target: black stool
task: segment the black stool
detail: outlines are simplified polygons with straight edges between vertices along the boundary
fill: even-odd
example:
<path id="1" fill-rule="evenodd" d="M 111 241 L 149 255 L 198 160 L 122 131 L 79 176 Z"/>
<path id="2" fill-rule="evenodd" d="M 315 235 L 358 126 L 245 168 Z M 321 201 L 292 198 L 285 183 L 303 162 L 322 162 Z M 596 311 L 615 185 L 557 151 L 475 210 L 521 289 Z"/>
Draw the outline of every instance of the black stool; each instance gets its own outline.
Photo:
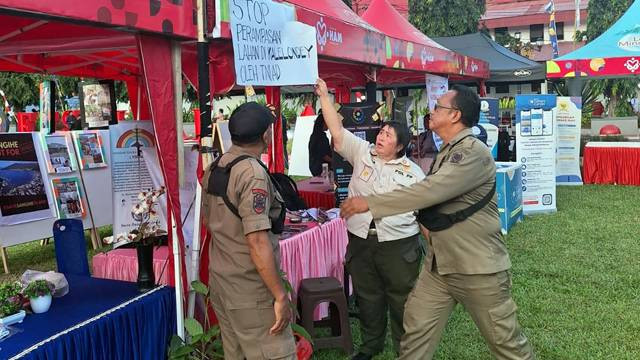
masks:
<path id="1" fill-rule="evenodd" d="M 338 280 L 332 277 L 326 277 L 322 278 L 312 278 L 302 280 L 299 291 L 298 300 L 298 306 L 302 325 L 312 337 L 315 349 L 330 348 L 342 348 L 347 354 L 351 354 L 353 350 L 352 338 L 350 328 L 347 304 L 342 286 Z M 313 314 L 317 305 L 323 302 L 329 302 L 329 318 L 318 321 L 313 321 Z M 315 327 L 331 327 L 331 337 L 317 338 L 315 332 Z"/>

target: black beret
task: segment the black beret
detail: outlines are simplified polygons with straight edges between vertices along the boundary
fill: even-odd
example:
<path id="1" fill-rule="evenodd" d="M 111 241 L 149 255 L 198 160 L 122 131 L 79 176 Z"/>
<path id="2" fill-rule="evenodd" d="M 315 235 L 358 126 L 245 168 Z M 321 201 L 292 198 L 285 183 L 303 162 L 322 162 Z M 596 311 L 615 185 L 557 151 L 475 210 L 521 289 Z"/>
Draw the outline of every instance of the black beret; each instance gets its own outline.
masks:
<path id="1" fill-rule="evenodd" d="M 240 139 L 252 139 L 261 136 L 275 120 L 275 118 L 271 110 L 264 105 L 254 102 L 247 102 L 235 109 L 231 115 L 229 121 L 229 131 L 233 138 Z"/>

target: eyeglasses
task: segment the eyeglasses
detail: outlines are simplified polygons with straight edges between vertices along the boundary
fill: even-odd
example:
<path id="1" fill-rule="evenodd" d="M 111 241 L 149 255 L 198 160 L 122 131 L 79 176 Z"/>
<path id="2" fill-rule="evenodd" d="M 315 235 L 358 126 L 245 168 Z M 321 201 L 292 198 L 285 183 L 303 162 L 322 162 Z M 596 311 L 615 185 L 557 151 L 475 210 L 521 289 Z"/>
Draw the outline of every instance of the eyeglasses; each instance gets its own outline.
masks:
<path id="1" fill-rule="evenodd" d="M 434 107 L 434 111 L 436 111 L 440 108 L 442 108 L 452 110 L 456 110 L 460 111 L 460 109 L 453 107 L 449 107 L 441 105 L 436 102 L 435 106 Z"/>

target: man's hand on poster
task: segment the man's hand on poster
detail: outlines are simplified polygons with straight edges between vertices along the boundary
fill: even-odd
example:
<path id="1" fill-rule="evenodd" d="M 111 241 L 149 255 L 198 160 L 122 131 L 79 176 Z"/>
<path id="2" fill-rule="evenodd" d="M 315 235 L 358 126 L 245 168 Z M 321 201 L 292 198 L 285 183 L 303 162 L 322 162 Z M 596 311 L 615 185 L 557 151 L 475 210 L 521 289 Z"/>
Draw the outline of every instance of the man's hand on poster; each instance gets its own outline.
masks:
<path id="1" fill-rule="evenodd" d="M 327 85 L 325 81 L 321 79 L 318 79 L 315 86 L 315 92 L 317 96 L 322 97 L 327 96 L 329 95 L 329 91 Z"/>

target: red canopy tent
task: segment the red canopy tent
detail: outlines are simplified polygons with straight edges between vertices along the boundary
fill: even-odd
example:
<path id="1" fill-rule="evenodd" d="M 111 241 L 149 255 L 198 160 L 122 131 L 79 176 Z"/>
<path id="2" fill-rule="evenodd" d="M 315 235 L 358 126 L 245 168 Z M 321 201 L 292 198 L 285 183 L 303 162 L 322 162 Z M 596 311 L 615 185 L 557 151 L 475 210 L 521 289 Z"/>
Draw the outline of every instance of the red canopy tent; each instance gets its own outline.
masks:
<path id="1" fill-rule="evenodd" d="M 56 75 L 113 79 L 125 81 L 128 86 L 133 110 L 140 118 L 153 120 L 160 164 L 166 188 L 170 220 L 175 218 L 170 244 L 177 242 L 178 259 L 184 255 L 184 243 L 180 212 L 177 151 L 178 144 L 174 90 L 173 64 L 171 55 L 172 47 L 181 40 L 191 40 L 195 39 L 194 10 L 193 2 L 155 2 L 95 0 L 80 2 L 72 0 L 58 0 L 54 2 L 45 2 L 34 0 L 0 0 L 0 21 L 3 25 L 0 31 L 0 71 L 33 72 Z M 184 266 L 182 262 L 181 275 L 186 286 Z M 182 323 L 181 307 L 178 311 L 178 324 Z M 178 288 L 176 295 L 182 299 L 182 291 Z M 179 335 L 184 330 L 179 326 Z M 174 272 L 171 265 L 168 272 Z"/>
<path id="2" fill-rule="evenodd" d="M 382 84 L 403 83 L 424 83 L 424 73 L 428 72 L 448 76 L 453 79 L 461 78 L 483 80 L 489 78 L 489 68 L 487 63 L 481 60 L 458 54 L 442 46 L 419 31 L 386 0 L 373 0 L 362 16 L 363 19 L 386 34 L 386 67 L 380 70 L 377 81 Z M 397 69 L 415 70 L 412 72 L 402 72 Z"/>

